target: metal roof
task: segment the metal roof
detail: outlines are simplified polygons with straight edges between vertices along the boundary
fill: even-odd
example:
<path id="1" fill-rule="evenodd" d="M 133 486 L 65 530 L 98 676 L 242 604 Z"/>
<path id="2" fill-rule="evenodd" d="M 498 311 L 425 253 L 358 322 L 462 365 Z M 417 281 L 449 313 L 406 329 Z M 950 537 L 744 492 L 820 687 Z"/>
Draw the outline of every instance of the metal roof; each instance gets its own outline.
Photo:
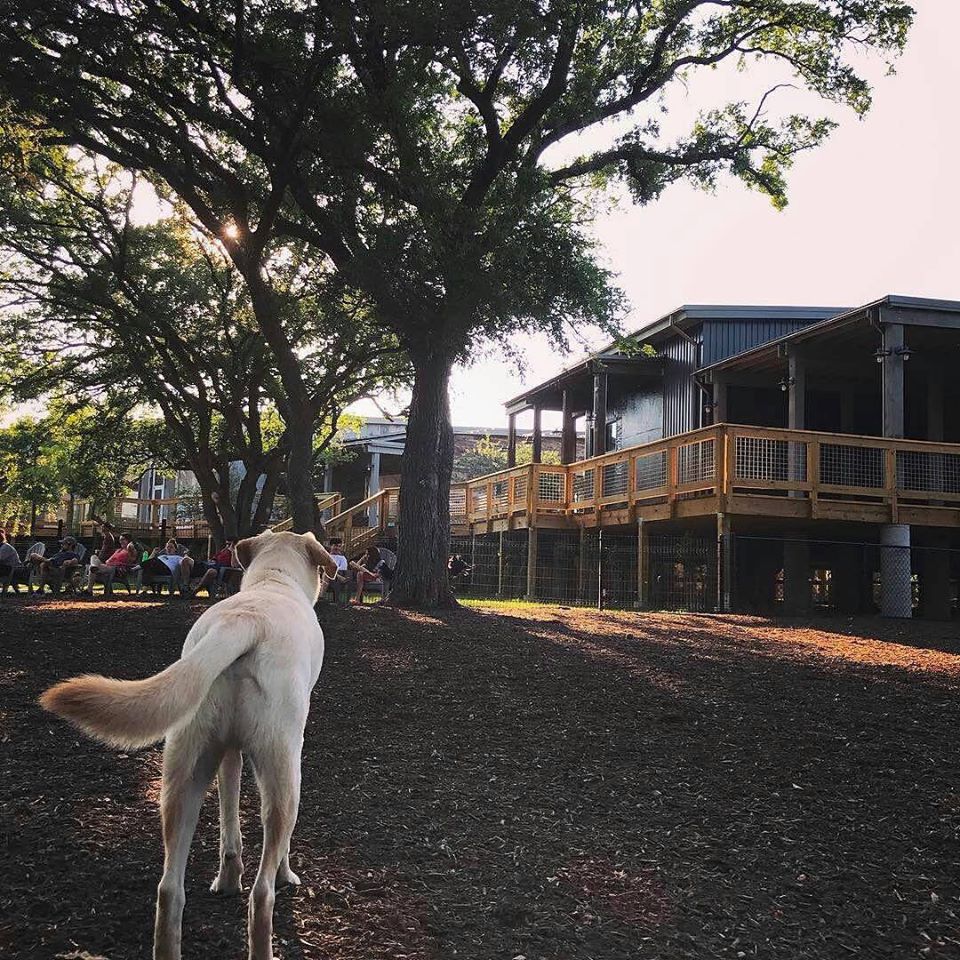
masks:
<path id="1" fill-rule="evenodd" d="M 715 370 L 762 366 L 780 355 L 784 346 L 793 343 L 799 343 L 841 330 L 867 319 L 872 311 L 888 308 L 892 311 L 891 320 L 909 324 L 914 317 L 897 313 L 898 310 L 923 313 L 927 312 L 937 314 L 960 314 L 960 301 L 954 301 L 904 296 L 891 294 L 858 307 L 846 310 L 834 316 L 748 350 L 700 368 L 697 373 L 708 373 Z"/>

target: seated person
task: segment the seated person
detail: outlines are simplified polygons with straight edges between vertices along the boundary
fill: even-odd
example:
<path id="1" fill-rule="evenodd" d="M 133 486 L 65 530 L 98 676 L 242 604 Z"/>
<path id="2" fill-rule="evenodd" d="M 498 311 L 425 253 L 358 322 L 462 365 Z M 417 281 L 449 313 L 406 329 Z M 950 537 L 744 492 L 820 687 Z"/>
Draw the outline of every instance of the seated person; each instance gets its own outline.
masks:
<path id="1" fill-rule="evenodd" d="M 64 579 L 80 566 L 80 559 L 77 549 L 77 540 L 71 536 L 67 536 L 60 541 L 61 550 L 49 557 L 30 557 L 39 573 L 39 592 L 43 593 L 44 587 L 49 579 L 52 592 L 57 593 Z"/>
<path id="2" fill-rule="evenodd" d="M 108 556 L 106 560 L 101 562 L 97 554 L 91 560 L 87 585 L 84 593 L 92 596 L 94 583 L 99 580 L 105 584 L 104 596 L 112 596 L 112 588 L 117 573 L 128 574 L 137 564 L 138 559 L 136 550 L 130 537 L 122 534 L 118 547 Z"/>
<path id="3" fill-rule="evenodd" d="M 13 574 L 20 569 L 21 565 L 19 556 L 15 548 L 8 542 L 6 531 L 0 528 L 0 581 L 4 581 L 5 586 L 8 579 L 12 584 L 13 580 Z"/>
<path id="4" fill-rule="evenodd" d="M 150 557 L 141 565 L 145 578 L 158 576 L 163 577 L 170 577 L 171 594 L 175 588 L 185 595 L 188 591 L 194 561 L 190 557 L 183 554 L 179 545 L 175 539 L 170 538 L 163 548 L 155 548 Z"/>
<path id="5" fill-rule="evenodd" d="M 213 586 L 218 579 L 225 585 L 229 585 L 229 580 L 242 573 L 235 551 L 236 539 L 228 538 L 221 549 L 208 561 L 197 561 L 193 563 L 192 576 L 200 576 L 200 580 L 196 586 L 190 590 L 190 597 L 195 596 L 202 588 L 206 587 L 209 595 L 213 596 Z"/>
<path id="6" fill-rule="evenodd" d="M 396 563 L 396 555 L 391 551 L 385 548 L 371 547 L 359 558 L 348 565 L 356 571 L 357 587 L 354 603 L 363 603 L 363 595 L 366 584 L 372 582 L 381 582 L 385 593 L 393 574 Z"/>
<path id="7" fill-rule="evenodd" d="M 332 586 L 335 601 L 339 601 L 341 590 L 348 582 L 348 561 L 343 552 L 343 542 L 341 538 L 332 538 L 329 544 L 329 552 L 339 570 L 333 579 L 323 572 L 319 597 L 323 597 Z"/>

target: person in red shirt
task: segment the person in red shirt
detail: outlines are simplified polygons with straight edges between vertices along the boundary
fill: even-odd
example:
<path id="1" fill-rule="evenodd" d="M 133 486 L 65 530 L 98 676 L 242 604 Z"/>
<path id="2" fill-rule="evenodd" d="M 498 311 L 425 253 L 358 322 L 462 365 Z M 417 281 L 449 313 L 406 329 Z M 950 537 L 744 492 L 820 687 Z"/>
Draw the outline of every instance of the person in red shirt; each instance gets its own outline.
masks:
<path id="1" fill-rule="evenodd" d="M 120 539 L 119 545 L 103 562 L 97 563 L 91 562 L 85 594 L 92 596 L 94 583 L 98 580 L 104 583 L 104 595 L 110 597 L 113 593 L 113 582 L 118 572 L 128 573 L 137 563 L 136 549 L 128 536 L 124 535 Z"/>
<path id="2" fill-rule="evenodd" d="M 213 585 L 219 579 L 226 586 L 230 586 L 233 579 L 242 573 L 235 551 L 236 539 L 227 539 L 221 549 L 208 561 L 197 561 L 194 565 L 193 574 L 201 573 L 200 580 L 190 593 L 191 597 L 195 596 L 202 588 L 206 587 L 209 595 L 213 597 Z"/>

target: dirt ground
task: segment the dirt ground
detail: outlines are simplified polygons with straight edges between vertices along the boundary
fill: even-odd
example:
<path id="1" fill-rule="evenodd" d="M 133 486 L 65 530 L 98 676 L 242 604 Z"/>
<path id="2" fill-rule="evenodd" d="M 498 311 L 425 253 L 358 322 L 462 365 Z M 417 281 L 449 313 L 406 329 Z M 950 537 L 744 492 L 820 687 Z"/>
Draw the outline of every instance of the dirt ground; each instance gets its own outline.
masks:
<path id="1" fill-rule="evenodd" d="M 291 860 L 304 885 L 277 894 L 275 951 L 282 960 L 733 958 L 960 957 L 960 645 L 955 627 L 859 620 L 774 623 L 748 617 L 603 613 L 548 607 L 470 608 L 439 618 L 369 608 L 319 610 L 329 649 L 307 729 L 303 800 Z M 7 600 L 0 608 L 0 957 L 140 959 L 149 956 L 154 895 L 162 860 L 157 805 L 160 749 L 122 755 L 88 741 L 34 706 L 38 693 L 55 679 L 90 671 L 135 678 L 156 671 L 176 656 L 187 627 L 204 607 L 123 599 L 108 603 Z M 184 958 L 240 958 L 244 953 L 245 902 L 208 893 L 217 858 L 216 801 L 209 796 L 188 867 Z M 252 880 L 260 847 L 256 797 L 249 772 L 244 781 L 245 882 Z"/>

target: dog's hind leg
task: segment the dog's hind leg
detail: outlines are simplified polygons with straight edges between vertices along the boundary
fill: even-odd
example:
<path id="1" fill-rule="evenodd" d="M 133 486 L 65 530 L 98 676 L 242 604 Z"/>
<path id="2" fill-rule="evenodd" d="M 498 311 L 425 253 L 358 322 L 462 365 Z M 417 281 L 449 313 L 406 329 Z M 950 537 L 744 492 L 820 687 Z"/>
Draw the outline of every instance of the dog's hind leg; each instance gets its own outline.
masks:
<path id="1" fill-rule="evenodd" d="M 220 764 L 218 775 L 218 786 L 220 817 L 220 862 L 218 875 L 211 885 L 211 891 L 215 893 L 237 893 L 241 892 L 242 860 L 242 840 L 239 813 L 240 784 L 242 768 L 242 757 L 239 750 L 230 749 L 225 754 Z"/>
<path id="2" fill-rule="evenodd" d="M 169 736 L 165 747 L 161 806 L 164 849 L 164 871 L 158 889 L 153 960 L 181 960 L 181 922 L 185 902 L 184 877 L 189 850 L 205 793 L 213 778 L 219 759 L 219 752 L 195 740 L 189 728 Z"/>
<path id="3" fill-rule="evenodd" d="M 261 794 L 263 830 L 263 850 L 258 872 L 250 895 L 248 916 L 249 960 L 272 960 L 272 924 L 276 883 L 279 867 L 288 855 L 291 837 L 297 817 L 300 791 L 300 768 L 302 740 L 295 743 L 275 743 L 264 749 L 259 749 L 253 759 Z"/>

